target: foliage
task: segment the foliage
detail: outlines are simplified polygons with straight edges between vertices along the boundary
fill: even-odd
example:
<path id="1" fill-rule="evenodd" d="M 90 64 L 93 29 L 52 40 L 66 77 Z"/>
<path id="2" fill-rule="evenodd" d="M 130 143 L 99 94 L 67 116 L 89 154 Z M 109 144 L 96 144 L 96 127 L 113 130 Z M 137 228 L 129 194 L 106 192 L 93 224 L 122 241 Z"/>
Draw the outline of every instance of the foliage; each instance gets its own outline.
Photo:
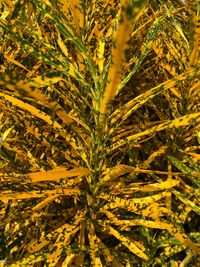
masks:
<path id="1" fill-rule="evenodd" d="M 198 264 L 200 236 L 198 230 L 200 159 L 200 110 L 199 27 L 200 5 L 199 0 L 176 1 L 172 0 L 108 0 L 104 1 L 70 0 L 5 0 L 0 2 L 0 119 L 1 123 L 0 152 L 0 233 L 1 237 L 0 260 L 6 260 L 5 266 L 135 266 L 194 266 Z"/>

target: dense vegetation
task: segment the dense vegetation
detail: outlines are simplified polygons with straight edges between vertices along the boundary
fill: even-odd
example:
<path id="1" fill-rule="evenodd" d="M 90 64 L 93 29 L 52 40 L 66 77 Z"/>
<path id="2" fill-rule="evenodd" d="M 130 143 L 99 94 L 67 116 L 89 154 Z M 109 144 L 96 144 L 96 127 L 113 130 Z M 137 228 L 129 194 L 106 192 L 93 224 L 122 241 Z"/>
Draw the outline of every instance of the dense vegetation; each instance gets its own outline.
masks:
<path id="1" fill-rule="evenodd" d="M 200 0 L 102 0 L 2 0 L 0 4 L 0 185 L 0 258 L 5 266 L 17 267 L 46 266 L 109 266 L 118 267 L 143 266 L 147 267 L 168 266 L 172 267 L 197 266 L 200 249 L 199 215 L 200 141 L 200 62 L 199 58 L 200 22 Z"/>

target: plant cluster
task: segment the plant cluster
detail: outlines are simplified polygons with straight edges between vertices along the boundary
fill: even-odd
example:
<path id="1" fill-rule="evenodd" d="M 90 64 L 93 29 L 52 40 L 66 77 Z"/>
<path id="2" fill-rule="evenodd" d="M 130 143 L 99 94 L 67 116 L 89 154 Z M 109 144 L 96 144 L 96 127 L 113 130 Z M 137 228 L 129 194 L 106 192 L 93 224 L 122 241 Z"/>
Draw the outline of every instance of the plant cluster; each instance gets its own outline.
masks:
<path id="1" fill-rule="evenodd" d="M 200 32 L 200 0 L 103 0 L 2 0 L 0 4 L 0 183 L 0 259 L 5 266 L 15 267 L 102 266 L 118 267 L 197 266 L 200 249 L 199 215 L 200 141 L 200 64 L 199 52 Z"/>

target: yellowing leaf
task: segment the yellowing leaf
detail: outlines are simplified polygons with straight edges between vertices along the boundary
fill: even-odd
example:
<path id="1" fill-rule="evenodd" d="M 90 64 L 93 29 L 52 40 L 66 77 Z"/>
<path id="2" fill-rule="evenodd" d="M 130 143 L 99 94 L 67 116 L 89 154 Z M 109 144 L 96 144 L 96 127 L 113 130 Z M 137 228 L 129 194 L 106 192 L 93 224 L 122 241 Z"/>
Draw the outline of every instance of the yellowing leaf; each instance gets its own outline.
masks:
<path id="1" fill-rule="evenodd" d="M 68 50 L 63 41 L 58 30 L 57 31 L 58 37 L 57 41 L 60 48 L 64 55 L 68 58 L 69 57 Z"/>
<path id="2" fill-rule="evenodd" d="M 95 233 L 94 226 L 91 222 L 91 224 L 89 230 L 89 236 L 88 234 L 90 245 L 90 255 L 93 265 L 93 266 L 98 267 L 103 267 L 100 257 L 98 255 L 98 251 L 99 249 L 98 244 L 98 240 Z"/>
<path id="3" fill-rule="evenodd" d="M 56 180 L 63 178 L 67 178 L 79 176 L 86 175 L 87 175 L 91 172 L 86 168 L 80 167 L 79 168 L 75 168 L 71 170 L 67 170 L 64 168 L 59 168 L 59 167 L 52 170 L 45 172 L 35 172 L 27 174 L 27 175 L 31 182 L 45 181 Z"/>
<path id="4" fill-rule="evenodd" d="M 73 225 L 67 224 L 66 223 L 61 226 L 55 230 L 45 236 L 41 236 L 39 241 L 35 241 L 34 243 L 29 245 L 29 250 L 32 254 L 33 253 L 40 251 L 41 249 L 42 248 L 48 245 L 55 236 L 56 236 L 57 241 L 54 245 L 58 247 L 58 250 L 61 246 L 68 245 L 68 241 L 69 242 L 71 237 L 79 230 L 79 226 L 78 226 L 83 217 L 85 213 L 86 212 L 80 211 L 75 216 Z M 55 250 L 55 254 L 54 257 L 59 256 Z"/>
<path id="5" fill-rule="evenodd" d="M 18 99 L 10 95 L 8 95 L 4 93 L 0 93 L 0 96 L 4 97 L 4 99 L 8 100 L 10 102 L 15 106 L 18 106 L 20 108 L 28 111 L 32 114 L 48 123 L 49 125 L 53 125 L 55 127 L 59 129 L 62 128 L 60 124 L 59 124 L 55 121 L 53 121 L 51 117 L 45 113 L 40 110 L 39 110 L 33 106 Z"/>
<path id="6" fill-rule="evenodd" d="M 184 195 L 177 191 L 178 190 L 173 189 L 173 191 L 172 191 L 176 196 L 178 198 L 184 203 L 187 205 L 195 212 L 199 215 L 200 215 L 200 207 L 194 204 L 196 203 L 190 200 Z M 198 195 L 196 196 L 199 201 L 200 199 L 200 193 L 198 197 Z"/>
<path id="7" fill-rule="evenodd" d="M 38 204 L 32 208 L 32 211 L 35 211 L 41 209 L 47 205 L 48 203 L 56 198 L 55 196 L 51 196 L 46 198 Z M 33 216 L 34 218 L 34 215 Z"/>
<path id="8" fill-rule="evenodd" d="M 165 129 L 178 128 L 178 127 L 190 125 L 194 123 L 197 124 L 200 122 L 200 112 L 195 113 L 189 114 L 188 114 L 170 121 L 171 120 L 164 122 L 152 127 L 151 128 L 133 135 L 126 137 L 126 139 L 124 141 L 123 139 L 118 141 L 119 142 L 114 143 L 112 147 L 110 152 L 132 141 L 139 141 L 143 137 L 147 135 L 153 135 L 157 132 L 161 131 Z"/>
<path id="9" fill-rule="evenodd" d="M 133 253 L 139 257 L 145 260 L 148 260 L 148 256 L 133 242 L 135 241 L 132 241 L 126 237 L 119 233 L 119 232 L 109 225 L 106 225 L 104 226 L 107 231 L 120 241 Z"/>
<path id="10" fill-rule="evenodd" d="M 107 106 L 110 101 L 114 98 L 117 93 L 117 86 L 121 80 L 121 76 L 122 66 L 124 58 L 124 54 L 125 50 L 127 47 L 127 42 L 130 37 L 132 22 L 131 20 L 126 13 L 126 8 L 128 8 L 129 2 L 128 0 L 123 0 L 121 4 L 121 15 L 118 28 L 116 35 L 115 43 L 112 52 L 112 63 L 110 67 L 107 80 L 108 80 L 107 86 L 106 86 L 102 103 L 100 111 L 101 114 L 105 114 L 107 110 L 108 106 Z"/>
<path id="11" fill-rule="evenodd" d="M 49 86 L 59 82 L 59 81 L 63 80 L 63 78 L 58 76 L 59 77 L 50 77 L 52 78 L 43 76 L 38 76 L 36 77 L 31 79 L 28 83 L 29 86 L 34 86 L 38 88 Z"/>
<path id="12" fill-rule="evenodd" d="M 102 177 L 100 183 L 104 183 L 112 179 L 114 179 L 120 176 L 130 172 L 134 170 L 134 169 L 136 169 L 131 166 L 126 165 L 122 164 L 118 164 L 120 165 L 117 165 L 111 169 L 108 169 L 105 171 L 106 175 Z"/>
<path id="13" fill-rule="evenodd" d="M 175 77 L 177 79 L 170 79 L 152 88 L 144 93 L 140 94 L 126 103 L 121 107 L 121 105 L 111 116 L 111 122 L 112 124 L 116 123 L 116 121 L 120 119 L 125 120 L 135 111 L 140 107 L 146 103 L 148 101 L 165 90 L 167 90 L 174 87 L 179 81 L 182 81 L 188 79 L 188 78 L 193 76 L 196 71 L 193 67 L 185 72 Z"/>
<path id="14" fill-rule="evenodd" d="M 165 225 L 167 230 L 177 238 L 184 246 L 189 248 L 197 254 L 200 255 L 200 248 L 199 248 L 188 238 L 186 234 L 181 231 L 182 230 L 178 228 L 174 225 L 168 224 L 166 223 Z"/>
<path id="15" fill-rule="evenodd" d="M 1 137 L 0 138 L 0 147 L 1 147 L 9 134 L 13 128 L 13 126 L 11 127 L 5 131 Z"/>
<path id="16" fill-rule="evenodd" d="M 22 64 L 16 60 L 11 56 L 7 55 L 9 54 L 4 54 L 4 56 L 7 60 L 20 67 L 29 72 L 29 70 Z"/>
<path id="17" fill-rule="evenodd" d="M 148 167 L 151 163 L 152 162 L 156 159 L 155 158 L 160 156 L 165 153 L 166 149 L 167 151 L 168 146 L 163 146 L 161 147 L 156 151 L 149 156 L 148 159 L 143 162 L 140 167 L 144 168 Z"/>
<path id="18" fill-rule="evenodd" d="M 195 18 L 196 28 L 194 35 L 194 47 L 191 53 L 190 58 L 190 65 L 195 66 L 197 64 L 198 64 L 199 53 L 200 47 L 199 49 L 200 43 L 200 35 L 199 24 L 199 20 L 198 16 Z M 199 2 L 196 4 L 199 5 Z"/>
<path id="19" fill-rule="evenodd" d="M 99 70 L 100 74 L 103 70 L 104 66 L 104 59 L 105 61 L 104 55 L 105 41 L 103 37 L 101 39 L 100 37 L 99 43 L 97 48 L 97 52 L 95 53 L 97 53 L 96 60 Z"/>
<path id="20" fill-rule="evenodd" d="M 151 191 L 162 190 L 166 190 L 171 188 L 179 184 L 180 182 L 179 180 L 169 179 L 165 181 L 160 183 L 151 184 L 143 186 L 142 189 L 144 189 L 144 191 Z"/>
<path id="21" fill-rule="evenodd" d="M 21 199 L 25 199 L 38 198 L 49 197 L 50 195 L 54 195 L 55 197 L 61 195 L 76 195 L 80 193 L 80 191 L 79 189 L 63 188 L 62 189 L 48 190 L 40 191 L 42 190 L 32 190 L 28 192 L 18 192 L 4 191 L 0 193 L 0 200 L 5 201 L 5 200 L 14 199 L 12 200 Z"/>
<path id="22" fill-rule="evenodd" d="M 80 29 L 84 27 L 84 15 L 80 0 L 70 0 L 69 3 L 70 8 L 73 16 L 75 27 L 76 25 L 76 30 L 79 32 L 82 30 Z"/>
<path id="23" fill-rule="evenodd" d="M 115 40 L 114 46 L 112 50 L 112 63 L 109 70 L 108 74 L 107 83 L 101 105 L 100 114 L 105 114 L 108 108 L 108 104 L 114 98 L 117 93 L 117 87 L 121 80 L 123 63 L 124 63 L 125 56 L 124 54 L 127 47 L 127 43 L 130 37 L 133 23 L 135 23 L 141 14 L 147 4 L 148 0 L 143 0 L 139 1 L 135 0 L 132 5 L 128 0 L 122 0 L 121 3 L 121 11 L 119 19 L 119 23 L 116 35 Z"/>
<path id="24" fill-rule="evenodd" d="M 100 196 L 102 198 L 108 201 L 110 202 L 102 207 L 105 209 L 111 208 L 109 209 L 121 208 L 134 212 L 139 210 L 147 205 L 155 202 L 167 196 L 168 194 L 168 192 L 162 192 L 162 193 L 154 195 L 141 198 L 137 198 L 125 199 L 113 196 L 108 195 L 104 193 L 101 193 Z"/>
<path id="25" fill-rule="evenodd" d="M 74 258 L 75 256 L 76 255 L 72 253 L 68 255 L 65 259 L 62 264 L 62 267 L 65 267 L 69 265 Z"/>

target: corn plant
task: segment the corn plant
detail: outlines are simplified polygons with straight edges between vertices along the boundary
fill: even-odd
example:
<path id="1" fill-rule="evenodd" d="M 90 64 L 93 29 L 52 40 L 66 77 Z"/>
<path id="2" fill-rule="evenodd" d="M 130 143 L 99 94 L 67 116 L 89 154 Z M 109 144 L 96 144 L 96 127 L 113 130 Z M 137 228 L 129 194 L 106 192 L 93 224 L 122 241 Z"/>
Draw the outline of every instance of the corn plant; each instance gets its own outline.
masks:
<path id="1" fill-rule="evenodd" d="M 200 5 L 199 0 L 176 1 L 170 0 L 107 0 L 103 1 L 91 0 L 57 0 L 5 0 L 0 2 L 0 142 L 0 237 L 0 259 L 5 266 L 17 267 L 22 266 L 96 266 L 194 266 L 198 264 L 200 236 L 197 217 L 200 213 L 199 200 L 200 154 L 200 112 L 199 105 L 200 93 L 199 74 L 199 27 Z"/>

